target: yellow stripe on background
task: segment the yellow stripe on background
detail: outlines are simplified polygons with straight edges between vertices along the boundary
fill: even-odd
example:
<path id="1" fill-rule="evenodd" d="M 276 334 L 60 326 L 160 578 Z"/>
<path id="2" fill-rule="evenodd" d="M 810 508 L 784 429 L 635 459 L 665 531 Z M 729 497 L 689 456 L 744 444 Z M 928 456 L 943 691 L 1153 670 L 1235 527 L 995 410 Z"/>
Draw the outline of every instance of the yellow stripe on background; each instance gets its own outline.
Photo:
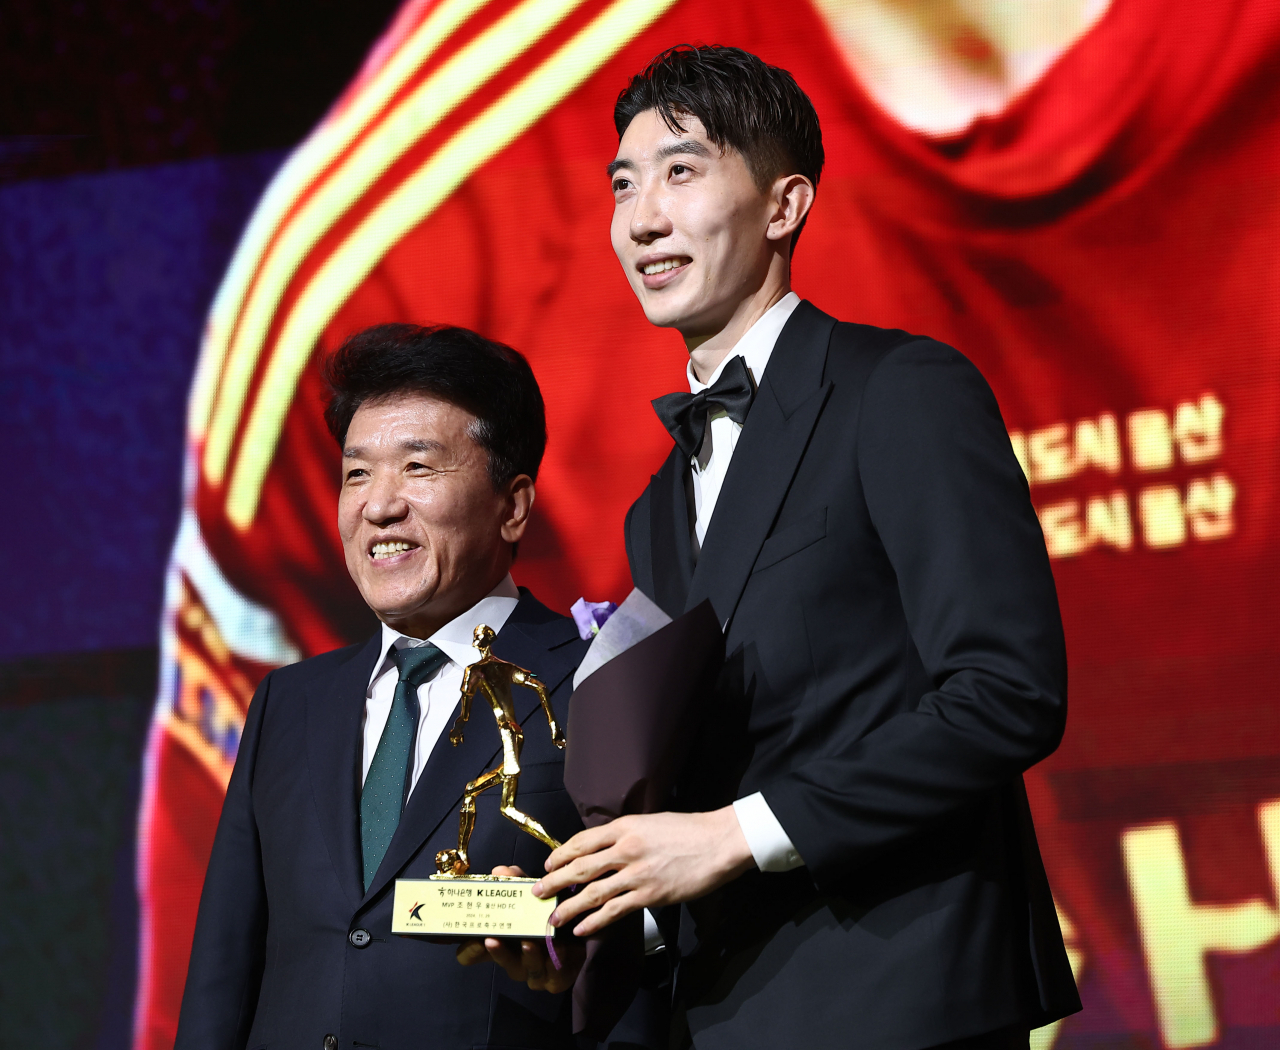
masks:
<path id="1" fill-rule="evenodd" d="M 212 485 L 221 484 L 247 392 L 271 323 L 283 295 L 300 264 L 322 236 L 396 160 L 486 83 L 566 18 L 585 0 L 525 0 L 455 53 L 382 121 L 292 218 L 266 258 L 240 318 L 231 346 L 204 453 L 203 468 Z"/>
<path id="2" fill-rule="evenodd" d="M 301 146 L 292 153 L 266 190 L 242 236 L 210 310 L 200 359 L 189 402 L 188 427 L 192 441 L 203 439 L 228 350 L 228 342 L 247 289 L 266 246 L 286 211 L 306 185 L 355 139 L 373 117 L 450 35 L 490 0 L 443 0 L 385 63 L 343 110 L 322 122 Z"/>
<path id="3" fill-rule="evenodd" d="M 249 284 L 268 243 L 286 211 L 306 185 L 357 137 L 364 127 L 444 41 L 489 0 L 443 0 L 341 112 L 323 121 L 301 146 L 290 155 L 263 195 L 240 241 L 211 308 L 197 372 L 189 402 L 188 427 L 192 441 L 203 440 L 223 370 L 231 332 Z"/>
<path id="4" fill-rule="evenodd" d="M 200 361 L 189 404 L 188 425 L 192 440 L 204 438 L 227 352 L 229 339 L 249 284 L 264 250 L 282 217 L 306 185 L 357 137 L 364 127 L 412 75 L 457 28 L 491 0 L 443 0 L 341 112 L 321 123 L 302 145 L 291 154 L 266 191 L 242 237 L 211 308 Z"/>
<path id="5" fill-rule="evenodd" d="M 320 334 L 347 298 L 406 231 L 423 221 L 468 178 L 591 76 L 619 50 L 671 7 L 677 0 L 618 0 L 520 83 L 446 143 L 429 160 L 391 194 L 355 229 L 317 272 L 292 307 L 282 329 L 253 408 L 230 483 L 226 507 L 229 520 L 240 529 L 248 528 L 256 512 L 261 489 L 301 373 Z"/>

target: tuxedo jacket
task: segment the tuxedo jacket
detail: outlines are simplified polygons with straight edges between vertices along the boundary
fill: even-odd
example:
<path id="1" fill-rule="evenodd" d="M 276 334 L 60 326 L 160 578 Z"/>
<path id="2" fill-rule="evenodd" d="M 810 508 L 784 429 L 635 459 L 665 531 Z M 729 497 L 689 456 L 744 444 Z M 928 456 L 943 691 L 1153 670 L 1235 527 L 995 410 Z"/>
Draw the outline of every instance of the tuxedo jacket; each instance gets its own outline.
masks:
<path id="1" fill-rule="evenodd" d="M 742 430 L 699 556 L 692 555 L 687 459 L 675 448 L 626 517 L 627 549 L 635 584 L 673 617 L 709 598 L 726 631 L 726 662 L 680 793 L 680 809 L 705 810 L 760 791 L 806 864 L 785 874 L 750 873 L 680 913 L 675 998 L 698 1050 L 790 1046 L 914 1050 L 1012 1025 L 1039 1026 L 1080 1008 L 1034 833 L 1020 774 L 1057 747 L 1066 718 L 1066 657 L 1056 594 L 1042 534 L 994 397 L 976 367 L 948 346 L 904 333 L 839 322 L 802 301 L 780 335 Z"/>
<path id="2" fill-rule="evenodd" d="M 402 818 L 368 892 L 363 889 L 359 826 L 362 724 L 369 678 L 383 654 L 379 637 L 274 671 L 264 679 L 251 703 L 205 879 L 178 1031 L 176 1050 L 287 1048 L 300 1050 L 514 1048 L 574 1048 L 569 997 L 529 991 L 492 965 L 461 967 L 453 947 L 390 933 L 394 880 L 432 875 L 436 851 L 456 844 L 463 785 L 501 760 L 500 737 L 486 706 L 475 708 L 458 748 L 442 734 L 406 804 Z M 551 692 L 557 719 L 565 726 L 572 675 L 586 648 L 571 620 L 553 613 L 523 590 L 521 599 L 492 645 L 495 655 L 535 672 Z M 512 691 L 524 736 L 518 804 L 563 841 L 582 827 L 562 782 L 563 753 L 554 747 L 535 692 L 519 687 Z M 526 872 L 541 872 L 548 850 L 499 814 L 497 791 L 480 795 L 470 851 L 473 870 L 483 872 L 499 864 L 519 864 Z"/>

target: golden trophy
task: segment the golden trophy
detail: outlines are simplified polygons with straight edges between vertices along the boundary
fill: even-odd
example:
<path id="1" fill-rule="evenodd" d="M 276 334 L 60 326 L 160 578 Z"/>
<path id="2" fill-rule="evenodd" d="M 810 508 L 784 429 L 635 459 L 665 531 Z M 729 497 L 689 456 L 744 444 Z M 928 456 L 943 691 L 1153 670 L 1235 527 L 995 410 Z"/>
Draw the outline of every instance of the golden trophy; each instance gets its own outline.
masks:
<path id="1" fill-rule="evenodd" d="M 565 749 L 565 737 L 556 722 L 546 687 L 531 672 L 493 656 L 490 650 L 496 632 L 483 623 L 475 628 L 472 642 L 482 658 L 465 669 L 461 691 L 461 710 L 448 738 L 453 746 L 459 746 L 477 694 L 489 703 L 503 745 L 502 764 L 469 782 L 464 789 L 457 847 L 440 851 L 436 857 L 437 873 L 426 879 L 397 879 L 391 932 L 451 937 L 489 936 L 530 938 L 546 936 L 555 900 L 540 900 L 529 892 L 536 878 L 469 874 L 468 845 L 475 823 L 475 798 L 490 788 L 501 786 L 500 812 L 524 831 L 555 850 L 560 844 L 538 821 L 516 807 L 523 733 L 515 717 L 511 689 L 515 684 L 534 689 L 547 718 L 555 747 Z"/>

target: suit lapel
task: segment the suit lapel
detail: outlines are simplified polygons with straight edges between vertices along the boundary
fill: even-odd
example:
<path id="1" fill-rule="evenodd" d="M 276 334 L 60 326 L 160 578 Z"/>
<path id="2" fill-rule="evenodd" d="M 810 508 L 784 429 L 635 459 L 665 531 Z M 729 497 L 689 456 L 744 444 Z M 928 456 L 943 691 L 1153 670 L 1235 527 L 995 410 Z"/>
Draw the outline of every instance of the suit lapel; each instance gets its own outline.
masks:
<path id="1" fill-rule="evenodd" d="M 690 466 L 678 447 L 674 447 L 658 473 L 651 480 L 650 503 L 651 568 L 656 604 L 675 618 L 684 610 L 694 572 L 694 565 L 685 478 Z"/>
<path id="2" fill-rule="evenodd" d="M 497 763 L 502 745 L 486 702 L 477 699 L 464 732 L 463 744 L 453 747 L 447 735 L 461 707 L 457 703 L 410 796 L 388 850 L 364 898 L 365 903 L 378 895 L 445 820 L 456 822 L 465 784 Z M 580 647 L 567 644 L 580 639 L 573 621 L 553 613 L 526 592 L 495 640 L 492 652 L 502 659 L 536 672 L 551 692 L 574 670 L 581 657 Z M 527 736 L 541 729 L 534 720 L 539 704 L 535 691 L 518 687 L 512 691 L 516 716 Z"/>
<path id="3" fill-rule="evenodd" d="M 836 322 L 806 301 L 798 305 L 780 334 L 733 455 L 683 607 L 687 611 L 709 597 L 722 625 L 728 626 L 756 558 L 778 514 L 832 385 L 822 380 L 828 344 Z"/>
<path id="4" fill-rule="evenodd" d="M 381 653 L 381 635 L 380 631 L 342 666 L 328 684 L 317 686 L 315 700 L 306 705 L 306 737 L 310 777 L 320 823 L 338 880 L 354 905 L 362 895 L 358 804 L 360 757 L 365 700 L 369 681 Z"/>

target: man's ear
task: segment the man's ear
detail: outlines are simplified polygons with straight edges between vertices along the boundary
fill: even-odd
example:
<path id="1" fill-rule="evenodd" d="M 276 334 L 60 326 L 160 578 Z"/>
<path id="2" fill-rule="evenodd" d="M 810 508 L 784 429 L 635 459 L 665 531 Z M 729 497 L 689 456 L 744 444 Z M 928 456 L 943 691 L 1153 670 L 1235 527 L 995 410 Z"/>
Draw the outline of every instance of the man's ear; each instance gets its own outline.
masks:
<path id="1" fill-rule="evenodd" d="M 780 177 L 775 181 L 771 189 L 773 208 L 766 232 L 767 239 L 774 241 L 784 241 L 797 231 L 812 206 L 816 193 L 813 183 L 803 175 L 792 174 Z"/>
<path id="2" fill-rule="evenodd" d="M 504 541 L 513 544 L 519 541 L 525 531 L 536 496 L 534 481 L 527 475 L 520 474 L 504 486 L 507 503 L 507 516 L 501 527 L 501 536 Z"/>

